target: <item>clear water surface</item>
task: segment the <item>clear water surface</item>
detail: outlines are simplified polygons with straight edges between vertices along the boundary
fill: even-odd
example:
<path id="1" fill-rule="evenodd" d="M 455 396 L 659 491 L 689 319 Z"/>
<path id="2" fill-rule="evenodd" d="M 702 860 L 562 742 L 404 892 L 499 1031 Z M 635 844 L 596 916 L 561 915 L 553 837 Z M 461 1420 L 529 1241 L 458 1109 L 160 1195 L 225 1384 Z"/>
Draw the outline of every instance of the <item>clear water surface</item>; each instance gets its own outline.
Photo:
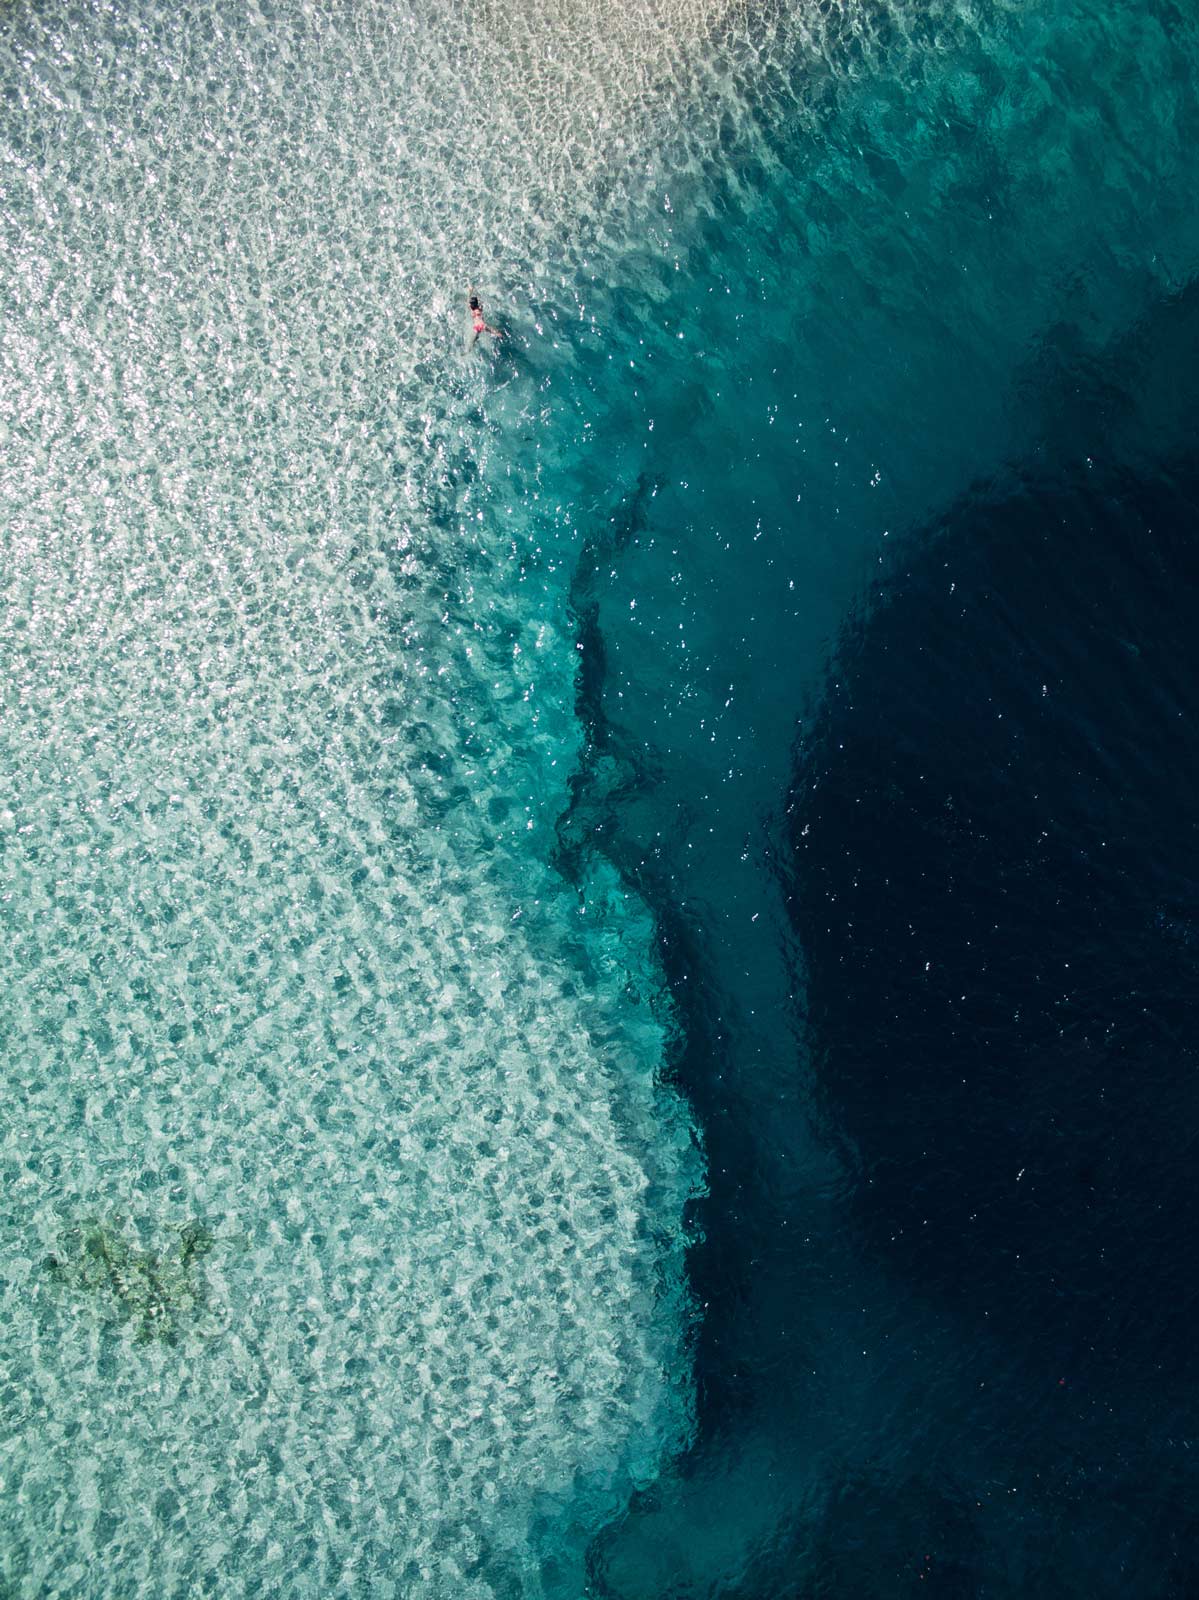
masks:
<path id="1" fill-rule="evenodd" d="M 16 1595 L 708 1596 L 1189 1594 L 1193 1588 L 1193 1297 L 1186 1279 L 1196 909 L 1189 807 L 1196 217 L 1196 22 L 1187 7 L 1154 4 L 520 5 L 162 7 L 10 5 L 0 19 L 2 646 L 0 1039 L 4 1045 L 0 1576 Z M 473 281 L 507 337 L 469 349 L 461 294 Z"/>

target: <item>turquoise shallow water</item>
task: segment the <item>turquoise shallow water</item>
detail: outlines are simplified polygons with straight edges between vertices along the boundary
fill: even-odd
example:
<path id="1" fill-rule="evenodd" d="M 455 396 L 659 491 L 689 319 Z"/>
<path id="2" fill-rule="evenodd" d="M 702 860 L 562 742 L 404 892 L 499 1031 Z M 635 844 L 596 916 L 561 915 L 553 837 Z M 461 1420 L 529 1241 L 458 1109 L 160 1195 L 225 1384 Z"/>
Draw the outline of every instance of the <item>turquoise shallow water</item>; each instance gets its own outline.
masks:
<path id="1" fill-rule="evenodd" d="M 659 1079 L 669 1021 L 647 913 L 600 861 L 569 886 L 550 863 L 579 748 L 568 596 L 570 528 L 539 510 L 540 457 L 517 441 L 537 412 L 537 383 L 465 357 L 461 189 L 430 139 L 469 139 L 478 108 L 449 106 L 459 15 L 112 11 L 6 12 L 3 655 L 4 1117 L 4 1579 L 32 1595 L 577 1592 L 581 1538 L 688 1435 L 682 1210 L 700 1175 L 685 1105 Z M 495 248 L 513 255 L 550 222 L 537 216 Z"/>
<path id="2" fill-rule="evenodd" d="M 876 1262 L 853 1221 L 855 1121 L 828 1101 L 806 988 L 841 969 L 790 865 L 797 720 L 816 709 L 842 628 L 885 604 L 887 579 L 930 548 L 966 493 L 1003 495 L 1030 464 L 1145 472 L 1187 444 L 1187 390 L 1152 319 L 1182 295 L 1196 268 L 1194 21 L 1172 6 L 818 6 L 746 17 L 734 7 L 422 8 L 10 8 L 2 22 L 5 322 L 0 344 L 4 535 L 0 1026 L 5 1054 L 3 1578 L 22 1594 L 658 1595 L 907 1592 L 913 1543 L 1012 1485 L 1007 1446 L 943 1505 L 896 1460 L 936 1481 L 961 1442 L 911 1412 L 884 1345 L 905 1340 L 953 1371 L 967 1347 L 911 1271 Z M 1026 1534 L 999 1518 L 971 1535 L 943 1593 L 1022 1593 Z M 474 280 L 506 340 L 467 351 L 460 294 Z M 1072 1593 L 1070 1544 L 1039 1592 Z M 847 1542 L 839 1504 L 875 1531 Z"/>

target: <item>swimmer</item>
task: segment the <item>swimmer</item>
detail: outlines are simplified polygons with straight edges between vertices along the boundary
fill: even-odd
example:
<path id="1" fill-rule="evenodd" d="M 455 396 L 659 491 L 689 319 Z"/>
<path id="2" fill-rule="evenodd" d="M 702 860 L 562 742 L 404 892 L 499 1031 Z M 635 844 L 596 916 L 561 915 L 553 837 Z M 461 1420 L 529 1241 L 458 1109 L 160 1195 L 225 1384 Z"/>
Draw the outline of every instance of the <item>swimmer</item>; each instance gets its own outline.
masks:
<path id="1" fill-rule="evenodd" d="M 476 343 L 480 334 L 485 332 L 497 339 L 502 337 L 500 331 L 493 328 L 486 323 L 483 316 L 480 300 L 472 290 L 469 295 L 468 307 L 472 320 L 473 334 L 471 342 L 472 346 Z"/>

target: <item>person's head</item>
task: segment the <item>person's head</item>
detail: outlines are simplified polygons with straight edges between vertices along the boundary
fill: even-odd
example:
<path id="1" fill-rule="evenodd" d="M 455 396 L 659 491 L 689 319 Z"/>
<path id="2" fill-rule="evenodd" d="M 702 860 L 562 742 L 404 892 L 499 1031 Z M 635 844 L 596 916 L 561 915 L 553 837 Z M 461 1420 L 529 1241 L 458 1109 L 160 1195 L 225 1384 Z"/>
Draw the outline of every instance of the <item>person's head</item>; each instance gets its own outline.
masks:
<path id="1" fill-rule="evenodd" d="M 469 306 L 471 310 L 476 311 L 480 310 L 480 304 L 478 298 L 475 294 L 471 294 L 469 300 Z"/>

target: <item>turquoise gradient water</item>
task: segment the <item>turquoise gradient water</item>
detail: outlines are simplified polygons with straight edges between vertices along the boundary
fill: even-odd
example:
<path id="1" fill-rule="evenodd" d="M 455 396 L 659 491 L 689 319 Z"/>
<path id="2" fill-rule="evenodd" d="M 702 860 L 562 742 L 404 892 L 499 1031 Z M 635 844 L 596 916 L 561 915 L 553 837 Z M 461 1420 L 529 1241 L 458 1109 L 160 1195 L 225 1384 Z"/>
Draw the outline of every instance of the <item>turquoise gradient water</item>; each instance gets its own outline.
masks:
<path id="1" fill-rule="evenodd" d="M 3 1576 L 22 1595 L 576 1593 L 582 1537 L 688 1437 L 683 1207 L 700 1177 L 688 1112 L 660 1078 L 668 1021 L 647 912 L 599 860 L 568 886 L 549 859 L 580 747 L 567 595 L 571 530 L 539 505 L 540 456 L 516 441 L 537 411 L 538 382 L 517 377 L 497 397 L 492 364 L 464 349 L 465 244 L 514 194 L 479 195 L 448 162 L 448 140 L 470 144 L 483 103 L 447 104 L 464 18 L 373 10 L 80 8 L 4 15 L 3 750 L 4 1289 Z M 543 216 L 491 243 L 529 268 Z M 529 110 L 519 95 L 497 130 L 506 145 Z"/>
<path id="2" fill-rule="evenodd" d="M 875 48 L 831 50 L 802 86 L 781 134 L 728 161 L 672 309 L 687 341 L 660 315 L 651 368 L 662 373 L 640 413 L 644 483 L 633 531 L 589 579 L 587 601 L 606 664 L 591 707 L 607 755 L 627 763 L 584 823 L 604 829 L 629 876 L 657 905 L 691 1048 L 684 1070 L 708 1138 L 710 1196 L 692 1272 L 706 1311 L 698 1343 L 701 1442 L 596 1545 L 594 1592 L 605 1596 L 887 1593 L 1174 1593 L 1164 1551 L 1188 1494 L 1155 1455 L 1190 1426 L 1139 1368 L 1127 1378 L 1137 1403 L 1089 1387 L 1076 1411 L 1119 1418 L 1104 1437 L 1060 1424 L 989 1324 L 1010 1292 L 998 1271 L 963 1305 L 950 1259 L 929 1296 L 889 1251 L 885 1214 L 865 1239 L 859 1227 L 875 1181 L 824 1078 L 826 1041 L 808 1019 L 807 950 L 850 921 L 820 969 L 826 987 L 851 982 L 853 859 L 831 862 L 841 900 L 796 912 L 788 799 L 807 780 L 805 731 L 823 695 L 840 691 L 836 652 L 843 629 L 854 642 L 918 554 L 922 584 L 933 585 L 937 540 L 964 647 L 987 596 L 950 568 L 962 504 L 1001 502 L 1041 472 L 1167 480 L 1192 443 L 1188 344 L 1169 346 L 1199 260 L 1189 143 L 1198 127 L 1193 19 L 1171 8 L 1077 6 L 879 13 Z M 917 617 L 870 655 L 921 704 Z M 928 1204 L 951 1205 L 958 1177 L 929 1148 Z M 1004 711 L 983 665 L 970 685 L 980 726 Z M 1090 1484 L 1126 1463 L 1111 1494 L 1050 1490 L 1076 1468 Z M 1182 1237 L 1153 1235 L 1153 1186 L 1134 1226 L 1176 1261 Z M 889 1019 L 853 988 L 842 1005 L 872 1019 L 883 1055 Z M 900 1035 L 903 1063 L 918 1086 L 930 1040 Z M 1124 1506 L 1162 1485 L 1162 1525 Z M 1055 1387 L 1072 1359 L 1056 1347 L 1039 1353 Z M 913 1089 L 907 1142 L 920 1154 L 921 1095 Z M 995 1390 L 1008 1432 L 970 1400 Z M 854 778 L 869 781 L 873 745 L 853 755 Z M 845 703 L 870 703 L 873 683 L 859 675 Z M 866 1107 L 874 1059 L 854 1057 Z M 901 939 L 876 957 L 906 972 Z M 1091 648 L 1083 627 L 1067 648 L 1084 664 Z M 947 1547 L 972 1559 L 921 1565 Z M 1000 990 L 995 1003 L 1019 1012 L 1025 998 Z M 1022 1300 L 1018 1319 L 1035 1325 L 1042 1312 Z M 902 745 L 917 784 L 922 751 Z M 1129 580 L 1113 562 L 1111 595 Z M 1036 487 L 1016 501 L 1032 516 Z"/>
<path id="3" fill-rule="evenodd" d="M 20 1594 L 654 1595 L 729 1592 L 774 1536 L 822 1504 L 824 1464 L 888 1395 L 854 1388 L 818 1437 L 796 1433 L 795 1411 L 696 1405 L 692 1361 L 714 1319 L 684 1272 L 700 1194 L 743 1160 L 760 1188 L 824 1215 L 845 1179 L 817 1127 L 767 1110 L 804 1104 L 801 962 L 764 821 L 787 793 L 796 716 L 817 688 L 836 632 L 886 549 L 1043 439 L 1045 373 L 1096 361 L 1196 269 L 1194 23 L 1168 6 L 856 5 L 751 15 L 721 7 L 155 7 L 12 7 L 3 16 L 2 653 L 4 1181 L 4 1578 Z M 721 1051 L 717 1097 L 678 1088 L 679 1026 L 697 1020 L 680 980 L 667 998 L 657 940 L 666 927 L 685 940 Z M 803 1307 L 815 1362 L 846 1369 L 838 1301 Z M 747 1270 L 748 1342 L 800 1313 Z M 461 297 L 473 282 L 506 339 L 468 349 Z M 1147 450 L 1184 423 L 1146 403 L 1137 414 Z"/>

